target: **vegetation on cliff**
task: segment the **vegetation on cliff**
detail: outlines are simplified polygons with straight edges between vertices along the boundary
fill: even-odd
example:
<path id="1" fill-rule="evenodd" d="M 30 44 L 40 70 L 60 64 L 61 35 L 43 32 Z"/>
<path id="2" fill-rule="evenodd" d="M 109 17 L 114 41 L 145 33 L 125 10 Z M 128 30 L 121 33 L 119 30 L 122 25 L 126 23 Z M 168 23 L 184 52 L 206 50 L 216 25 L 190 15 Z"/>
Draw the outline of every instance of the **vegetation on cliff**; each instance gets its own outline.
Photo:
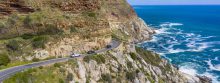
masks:
<path id="1" fill-rule="evenodd" d="M 0 3 L 1 7 L 0 16 L 0 53 L 7 53 L 12 61 L 17 60 L 14 58 L 21 57 L 24 59 L 29 56 L 33 56 L 34 55 L 33 51 L 37 49 L 46 49 L 46 43 L 55 44 L 66 37 L 69 38 L 78 37 L 82 40 L 86 40 L 95 41 L 94 38 L 101 37 L 111 37 L 111 33 L 108 22 L 107 15 L 106 11 L 108 11 L 108 7 L 102 5 L 108 5 L 100 3 L 106 3 L 106 1 L 92 0 L 91 1 L 79 0 L 80 1 L 69 0 L 65 2 L 59 0 L 53 1 L 55 0 L 2 0 Z"/>
<path id="2" fill-rule="evenodd" d="M 72 59 L 67 62 L 61 63 L 57 63 L 53 65 L 29 69 L 19 73 L 4 81 L 5 83 L 24 82 L 24 83 L 28 82 L 41 83 L 45 82 L 50 83 L 64 83 L 68 82 L 85 83 L 94 82 L 107 83 L 120 83 L 135 82 L 144 83 L 148 82 L 155 83 L 155 82 L 160 83 L 185 82 L 185 79 L 166 61 L 160 58 L 160 56 L 154 53 L 135 46 L 135 43 L 148 39 L 153 32 L 142 20 L 137 17 L 133 9 L 127 4 L 125 0 L 68 0 L 64 2 L 61 0 L 2 0 L 0 3 L 2 11 L 0 11 L 0 57 L 0 68 L 9 67 L 11 63 L 22 62 L 26 63 L 40 61 L 39 56 L 46 56 L 42 58 L 57 57 L 61 57 L 69 55 L 69 53 L 75 52 L 84 53 L 89 50 L 103 48 L 112 38 L 122 42 L 120 46 L 110 51 L 78 58 L 79 59 Z"/>
<path id="3" fill-rule="evenodd" d="M 10 63 L 10 59 L 9 59 L 8 55 L 4 54 L 0 54 L 0 66 L 4 65 L 8 65 L 6 64 Z"/>
<path id="4" fill-rule="evenodd" d="M 8 83 L 12 83 L 16 81 L 23 82 L 33 82 L 37 83 L 46 82 L 63 83 L 68 82 L 92 82 L 92 81 L 104 83 L 106 82 L 110 83 L 121 82 L 136 82 L 134 81 L 146 82 L 148 81 L 152 83 L 158 82 L 161 83 L 171 82 L 175 80 L 166 80 L 169 78 L 165 75 L 178 76 L 178 74 L 174 73 L 174 69 L 170 65 L 166 65 L 166 63 L 157 55 L 151 52 L 147 51 L 144 50 L 138 47 L 136 47 L 136 52 L 126 53 L 126 49 L 122 50 L 119 46 L 119 49 L 92 56 L 86 56 L 83 60 L 73 59 L 63 63 L 57 63 L 51 66 L 35 68 L 27 70 L 21 73 L 19 73 L 8 79 L 3 82 Z"/>

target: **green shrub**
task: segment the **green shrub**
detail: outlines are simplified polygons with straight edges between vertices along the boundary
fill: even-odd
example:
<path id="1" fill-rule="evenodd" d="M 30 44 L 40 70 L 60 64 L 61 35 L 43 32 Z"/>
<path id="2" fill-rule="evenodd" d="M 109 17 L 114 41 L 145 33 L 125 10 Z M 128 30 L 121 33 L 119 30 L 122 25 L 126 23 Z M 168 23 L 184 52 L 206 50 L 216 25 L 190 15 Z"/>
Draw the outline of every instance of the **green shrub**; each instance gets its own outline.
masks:
<path id="1" fill-rule="evenodd" d="M 41 60 L 37 58 L 33 58 L 32 61 L 35 62 L 39 62 Z"/>
<path id="2" fill-rule="evenodd" d="M 150 82 L 151 83 L 155 83 L 155 81 L 151 76 L 147 76 L 147 77 Z"/>
<path id="3" fill-rule="evenodd" d="M 136 54 L 132 52 L 130 53 L 129 53 L 132 59 L 134 60 L 138 60 L 138 58 Z"/>
<path id="4" fill-rule="evenodd" d="M 90 79 L 88 77 L 86 80 L 86 83 L 90 83 Z"/>
<path id="5" fill-rule="evenodd" d="M 31 39 L 35 36 L 32 34 L 23 34 L 21 37 L 24 39 Z"/>
<path id="6" fill-rule="evenodd" d="M 157 83 L 165 83 L 162 78 L 159 78 L 159 82 Z"/>
<path id="7" fill-rule="evenodd" d="M 58 28 L 55 24 L 49 24 L 45 25 L 45 27 L 46 29 L 42 31 L 39 32 L 38 35 L 51 35 L 62 34 L 63 32 L 63 30 L 59 29 Z"/>
<path id="8" fill-rule="evenodd" d="M 0 29 L 3 28 L 5 28 L 6 27 L 4 23 L 0 22 Z"/>
<path id="9" fill-rule="evenodd" d="M 100 64 L 101 63 L 105 63 L 105 57 L 104 59 L 103 55 L 97 55 L 93 57 L 95 58 L 95 60 Z"/>
<path id="10" fill-rule="evenodd" d="M 132 62 L 128 61 L 127 64 L 128 69 L 129 68 L 133 68 Z"/>
<path id="11" fill-rule="evenodd" d="M 57 57 L 53 56 L 50 56 L 44 59 L 45 60 L 55 59 Z"/>
<path id="12" fill-rule="evenodd" d="M 16 81 L 20 83 L 27 83 L 31 80 L 28 78 L 33 78 L 32 74 L 28 73 L 30 72 L 25 71 L 23 72 L 19 72 L 14 75 L 12 75 L 14 76 L 8 79 L 4 80 L 4 83 L 15 83 Z"/>
<path id="13" fill-rule="evenodd" d="M 126 72 L 126 78 L 131 81 L 133 81 L 135 79 L 136 75 L 136 73 L 134 72 Z"/>
<path id="14" fill-rule="evenodd" d="M 18 51 L 20 47 L 19 42 L 16 40 L 12 40 L 8 42 L 6 46 L 8 48 L 11 50 L 16 51 Z"/>
<path id="15" fill-rule="evenodd" d="M 77 68 L 79 67 L 79 64 L 78 64 L 76 59 L 70 59 L 68 60 L 68 64 L 69 64 Z"/>
<path id="16" fill-rule="evenodd" d="M 8 18 L 7 22 L 8 26 L 12 27 L 13 26 L 14 27 L 17 23 L 19 19 L 19 16 L 17 14 L 13 14 Z"/>
<path id="17" fill-rule="evenodd" d="M 167 63 L 164 68 L 166 72 L 167 71 L 172 71 L 172 69 L 170 63 Z"/>
<path id="18" fill-rule="evenodd" d="M 70 25 L 70 32 L 74 33 L 72 32 L 78 32 L 77 28 L 72 25 L 71 27 Z"/>
<path id="19" fill-rule="evenodd" d="M 46 44 L 49 38 L 46 36 L 39 36 L 35 38 L 34 38 L 32 42 L 32 46 L 35 48 L 45 48 L 45 42 Z"/>
<path id="20" fill-rule="evenodd" d="M 26 16 L 23 22 L 24 22 L 24 26 L 29 28 L 33 27 L 32 24 L 33 19 L 30 17 L 30 16 L 29 14 L 28 16 Z"/>
<path id="21" fill-rule="evenodd" d="M 166 64 L 165 66 L 161 66 L 160 64 L 162 61 L 161 57 L 157 54 L 154 53 L 150 51 L 144 50 L 143 48 L 137 47 L 136 48 L 137 53 L 146 61 L 144 62 L 146 62 L 153 65 L 154 66 L 155 66 L 159 67 L 162 71 L 162 72 L 164 75 L 166 71 L 167 72 L 171 71 L 171 67 L 170 64 Z"/>
<path id="22" fill-rule="evenodd" d="M 43 66 L 40 66 L 39 69 L 43 69 Z"/>
<path id="23" fill-rule="evenodd" d="M 88 15 L 90 17 L 96 17 L 96 13 L 92 12 L 89 12 Z"/>
<path id="24" fill-rule="evenodd" d="M 59 71 L 63 73 L 67 71 L 63 68 L 60 68 Z"/>
<path id="25" fill-rule="evenodd" d="M 135 73 L 136 71 L 136 74 L 140 73 L 140 70 L 136 69 Z"/>
<path id="26" fill-rule="evenodd" d="M 105 63 L 105 57 L 104 59 L 103 55 L 92 55 L 88 56 L 85 56 L 83 59 L 84 61 L 88 63 L 90 60 L 95 60 L 98 64 Z"/>
<path id="27" fill-rule="evenodd" d="M 127 41 L 128 38 L 129 40 L 129 36 L 125 34 L 122 30 L 113 30 L 111 35 L 113 39 L 120 41 Z"/>
<path id="28" fill-rule="evenodd" d="M 89 62 L 91 59 L 91 57 L 89 56 L 85 56 L 83 59 L 83 61 L 89 63 Z"/>
<path id="29" fill-rule="evenodd" d="M 61 64 L 60 63 L 56 63 L 55 62 L 54 67 L 56 67 L 60 68 L 61 66 Z"/>
<path id="30" fill-rule="evenodd" d="M 156 54 L 150 51 L 144 50 L 143 48 L 137 47 L 136 46 L 136 50 L 139 55 L 148 63 L 152 64 L 152 65 L 160 67 L 159 66 L 159 65 L 162 60 L 159 55 Z"/>
<path id="31" fill-rule="evenodd" d="M 73 79 L 73 74 L 72 73 L 68 73 L 67 77 L 67 81 L 72 81 Z"/>
<path id="32" fill-rule="evenodd" d="M 60 78 L 59 81 L 59 83 L 65 83 L 63 79 Z"/>
<path id="33" fill-rule="evenodd" d="M 37 72 L 37 69 L 33 68 L 27 70 L 28 73 Z"/>
<path id="34" fill-rule="evenodd" d="M 109 82 L 107 83 L 112 83 L 112 78 L 110 74 L 101 74 L 102 80 Z"/>
<path id="35" fill-rule="evenodd" d="M 116 61 L 118 61 L 118 59 L 114 56 L 112 55 L 111 57 Z"/>
<path id="36" fill-rule="evenodd" d="M 15 28 L 17 35 L 18 36 L 20 36 L 20 32 L 18 28 L 19 23 L 20 19 L 20 17 L 15 13 L 11 15 L 8 19 L 6 25 L 7 23 L 6 27 L 7 25 L 7 28 Z"/>
<path id="37" fill-rule="evenodd" d="M 121 40 L 121 38 L 115 34 L 111 34 L 112 38 L 112 39 L 117 40 Z"/>
<path id="38" fill-rule="evenodd" d="M 10 59 L 7 54 L 0 54 L 0 66 L 4 65 L 5 67 L 9 62 L 10 64 Z"/>
<path id="39" fill-rule="evenodd" d="M 62 58 L 64 56 L 58 56 L 58 58 Z"/>

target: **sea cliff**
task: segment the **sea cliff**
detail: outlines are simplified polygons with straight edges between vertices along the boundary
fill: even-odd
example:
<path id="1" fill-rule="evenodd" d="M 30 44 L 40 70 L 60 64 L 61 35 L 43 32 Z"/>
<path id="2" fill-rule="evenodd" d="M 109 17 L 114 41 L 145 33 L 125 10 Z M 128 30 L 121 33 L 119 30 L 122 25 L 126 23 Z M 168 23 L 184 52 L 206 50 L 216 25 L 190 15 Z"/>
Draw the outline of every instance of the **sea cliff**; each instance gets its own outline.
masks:
<path id="1" fill-rule="evenodd" d="M 157 54 L 153 52 L 145 50 L 135 45 L 144 41 L 150 40 L 152 35 L 155 33 L 153 29 L 149 27 L 142 19 L 138 17 L 130 5 L 124 0 L 76 0 L 66 0 L 66 2 L 59 0 L 4 0 L 0 2 L 0 9 L 6 11 L 0 11 L 1 22 L 0 29 L 0 36 L 1 40 L 0 45 L 0 53 L 8 56 L 11 61 L 9 64 L 16 62 L 33 61 L 46 59 L 68 57 L 72 52 L 85 54 L 88 50 L 95 50 L 103 48 L 111 42 L 111 40 L 116 40 L 122 43 L 116 48 L 109 51 L 70 60 L 67 62 L 44 66 L 27 70 L 23 72 L 19 73 L 4 81 L 4 83 L 24 82 L 39 83 L 45 82 L 50 83 L 62 83 L 66 82 L 75 83 L 117 83 L 188 83 L 209 83 L 199 78 L 184 74 L 180 72 L 167 61 L 163 59 Z"/>

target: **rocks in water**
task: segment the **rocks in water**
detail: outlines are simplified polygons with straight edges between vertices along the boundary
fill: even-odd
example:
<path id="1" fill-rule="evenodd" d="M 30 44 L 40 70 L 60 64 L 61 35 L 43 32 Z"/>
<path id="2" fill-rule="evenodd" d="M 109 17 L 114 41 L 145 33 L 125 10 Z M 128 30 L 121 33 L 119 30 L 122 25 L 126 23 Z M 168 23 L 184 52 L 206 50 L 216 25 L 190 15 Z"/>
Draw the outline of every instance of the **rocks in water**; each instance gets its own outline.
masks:
<path id="1" fill-rule="evenodd" d="M 174 66 L 178 71 L 179 69 L 179 67 L 177 65 L 173 64 L 173 68 Z"/>
<path id="2" fill-rule="evenodd" d="M 212 79 L 206 76 L 195 76 L 198 77 L 200 79 L 201 83 L 212 83 Z"/>

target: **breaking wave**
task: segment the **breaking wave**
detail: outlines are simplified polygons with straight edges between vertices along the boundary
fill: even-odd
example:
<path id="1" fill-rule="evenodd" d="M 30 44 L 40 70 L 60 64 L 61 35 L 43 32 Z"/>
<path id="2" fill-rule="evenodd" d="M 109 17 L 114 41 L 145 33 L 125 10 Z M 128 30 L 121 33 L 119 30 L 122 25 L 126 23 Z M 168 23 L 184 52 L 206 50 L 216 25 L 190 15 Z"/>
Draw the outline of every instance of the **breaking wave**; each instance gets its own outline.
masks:
<path id="1" fill-rule="evenodd" d="M 179 66 L 180 71 L 188 74 L 193 76 L 200 75 L 204 75 L 210 78 L 212 78 L 213 82 L 214 83 L 220 83 L 218 80 L 219 76 L 212 72 L 216 71 L 220 72 L 220 64 L 214 65 L 212 64 L 212 60 L 219 61 L 219 57 L 214 57 L 210 59 L 206 57 L 211 56 L 210 53 L 208 52 L 212 52 L 211 54 L 214 54 L 214 52 L 219 52 L 220 50 L 216 45 L 220 45 L 220 41 L 207 41 L 214 37 L 215 39 L 215 36 L 203 36 L 199 34 L 191 32 L 187 32 L 180 29 L 182 28 L 176 28 L 185 25 L 181 23 L 179 23 L 166 22 L 159 25 L 160 29 L 155 30 L 157 34 L 154 35 L 151 41 L 147 41 L 141 44 L 142 47 L 146 49 L 154 51 L 161 55 L 162 55 L 167 59 L 174 64 Z M 204 57 L 205 57 L 207 58 L 203 58 Z"/>
<path id="2" fill-rule="evenodd" d="M 192 76 L 196 76 L 197 74 L 197 70 L 194 68 L 198 65 L 191 63 L 184 63 L 180 66 L 179 71 L 180 71 L 184 73 L 188 74 Z M 190 64 L 190 65 L 189 66 L 189 64 Z"/>
<path id="3" fill-rule="evenodd" d="M 182 26 L 184 24 L 180 23 L 176 23 L 166 22 L 162 24 L 159 26 L 164 27 L 169 27 L 178 26 Z"/>

